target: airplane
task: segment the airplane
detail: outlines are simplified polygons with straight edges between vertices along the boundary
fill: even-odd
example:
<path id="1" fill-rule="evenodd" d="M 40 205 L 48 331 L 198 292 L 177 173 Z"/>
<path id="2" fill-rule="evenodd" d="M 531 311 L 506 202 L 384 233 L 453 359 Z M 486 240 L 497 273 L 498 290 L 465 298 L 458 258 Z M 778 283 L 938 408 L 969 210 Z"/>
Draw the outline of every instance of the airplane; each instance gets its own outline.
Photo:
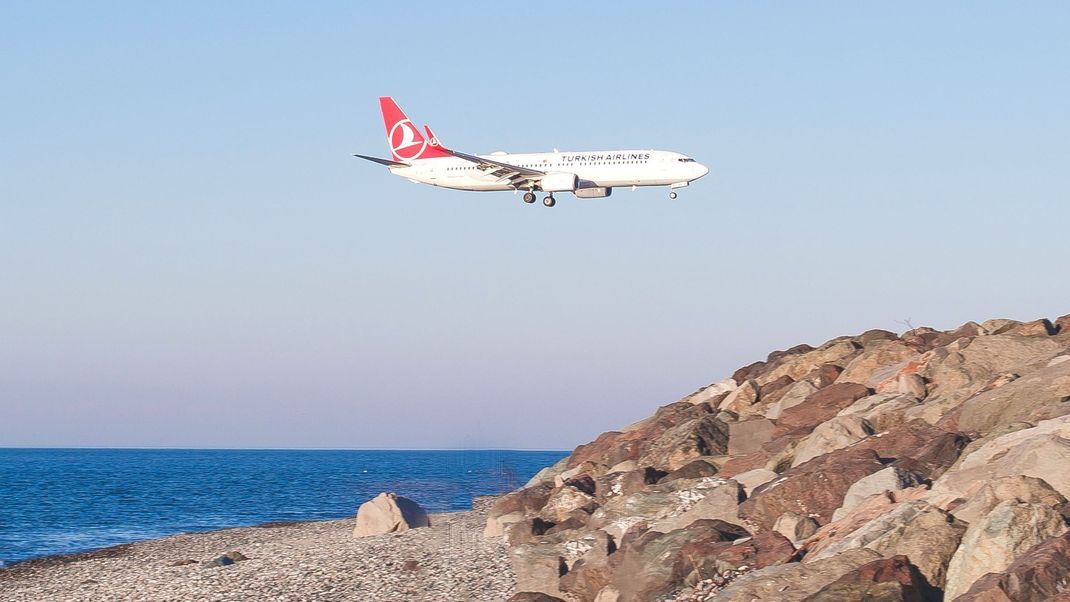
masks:
<path id="1" fill-rule="evenodd" d="M 655 150 L 620 150 L 575 152 L 507 153 L 499 151 L 486 155 L 472 155 L 446 148 L 427 124 L 422 134 L 391 97 L 385 96 L 379 99 L 392 159 L 357 154 L 353 156 L 387 166 L 390 172 L 413 182 L 458 190 L 475 191 L 524 191 L 523 201 L 530 204 L 536 201 L 536 191 L 546 192 L 543 203 L 547 208 L 556 205 L 554 193 L 571 192 L 578 198 L 608 198 L 615 187 L 670 186 L 669 199 L 676 199 L 678 189 L 707 174 L 709 169 L 688 156 L 676 152 Z"/>

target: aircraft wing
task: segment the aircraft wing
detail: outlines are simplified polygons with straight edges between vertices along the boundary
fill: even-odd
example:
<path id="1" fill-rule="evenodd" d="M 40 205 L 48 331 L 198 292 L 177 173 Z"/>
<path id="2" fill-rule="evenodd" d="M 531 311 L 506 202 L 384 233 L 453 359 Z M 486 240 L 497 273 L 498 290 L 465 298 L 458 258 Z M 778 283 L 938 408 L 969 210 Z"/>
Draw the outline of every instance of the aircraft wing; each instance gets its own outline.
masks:
<path id="1" fill-rule="evenodd" d="M 481 171 L 508 181 L 515 188 L 526 188 L 542 179 L 547 173 L 537 170 L 513 165 L 448 149 L 442 149 L 456 157 L 475 163 Z"/>

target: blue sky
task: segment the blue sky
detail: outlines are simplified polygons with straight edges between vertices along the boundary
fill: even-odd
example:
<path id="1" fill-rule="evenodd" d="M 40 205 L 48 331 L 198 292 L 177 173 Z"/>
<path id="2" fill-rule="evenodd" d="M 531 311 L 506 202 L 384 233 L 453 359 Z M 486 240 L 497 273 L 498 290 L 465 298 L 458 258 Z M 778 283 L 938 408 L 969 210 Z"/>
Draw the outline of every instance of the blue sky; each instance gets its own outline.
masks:
<path id="1" fill-rule="evenodd" d="M 1070 248 L 1070 46 L 1065 3 L 671 3 L 350 3 L 17 3 L 0 6 L 0 445 L 280 447 L 569 447 L 633 420 L 776 349 L 878 327 L 903 330 L 902 320 L 944 328 L 991 317 L 1027 319 L 1070 313 L 1070 280 L 1062 276 Z M 712 172 L 671 202 L 663 189 L 619 190 L 602 201 L 563 197 L 552 211 L 505 194 L 458 193 L 411 184 L 349 154 L 388 155 L 376 97 L 394 95 L 414 120 L 431 123 L 445 143 L 469 152 L 657 148 L 690 153 Z"/>

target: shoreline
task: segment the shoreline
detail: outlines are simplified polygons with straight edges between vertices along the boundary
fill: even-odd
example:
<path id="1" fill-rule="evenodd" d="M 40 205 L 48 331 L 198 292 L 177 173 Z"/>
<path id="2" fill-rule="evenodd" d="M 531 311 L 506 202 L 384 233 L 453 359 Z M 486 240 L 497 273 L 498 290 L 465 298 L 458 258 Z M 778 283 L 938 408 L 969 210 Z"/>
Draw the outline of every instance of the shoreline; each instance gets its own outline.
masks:
<path id="1" fill-rule="evenodd" d="M 485 539 L 482 534 L 487 511 L 495 496 L 476 497 L 472 510 L 429 514 L 431 526 L 402 532 L 361 538 L 351 537 L 355 519 L 271 522 L 258 525 L 179 534 L 76 553 L 43 556 L 13 563 L 0 569 L 0 598 L 13 602 L 46 599 L 60 601 L 103 600 L 349 600 L 506 600 L 516 585 L 505 546 L 499 541 Z M 233 551 L 246 558 L 220 567 L 212 562 Z"/>

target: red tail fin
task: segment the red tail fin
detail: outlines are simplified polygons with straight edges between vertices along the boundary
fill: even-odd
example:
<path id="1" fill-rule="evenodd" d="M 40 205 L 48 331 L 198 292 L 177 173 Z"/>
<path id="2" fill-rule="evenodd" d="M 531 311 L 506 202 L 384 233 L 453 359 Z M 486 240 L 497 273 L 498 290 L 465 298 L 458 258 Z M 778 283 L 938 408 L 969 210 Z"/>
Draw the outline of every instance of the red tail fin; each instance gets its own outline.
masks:
<path id="1" fill-rule="evenodd" d="M 436 145 L 431 145 L 391 97 L 380 97 L 380 104 L 389 143 L 394 160 L 405 161 L 451 156 Z"/>

